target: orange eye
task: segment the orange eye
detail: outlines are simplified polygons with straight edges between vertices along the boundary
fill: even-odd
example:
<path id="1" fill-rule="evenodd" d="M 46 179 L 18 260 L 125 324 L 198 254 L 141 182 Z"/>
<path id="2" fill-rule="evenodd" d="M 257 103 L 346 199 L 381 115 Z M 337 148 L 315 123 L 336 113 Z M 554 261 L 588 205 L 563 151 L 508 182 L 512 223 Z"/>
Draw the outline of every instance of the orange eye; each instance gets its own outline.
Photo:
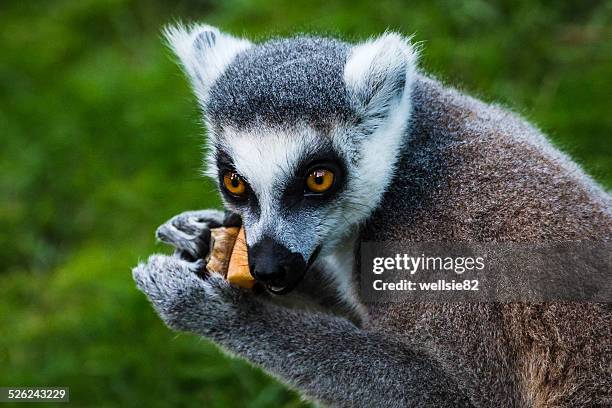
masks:
<path id="1" fill-rule="evenodd" d="M 306 182 L 308 188 L 311 192 L 318 193 L 323 193 L 329 190 L 332 186 L 334 182 L 334 173 L 329 170 L 320 168 L 312 171 L 308 176 Z"/>
<path id="2" fill-rule="evenodd" d="M 235 196 L 240 197 L 244 197 L 246 190 L 246 184 L 244 180 L 235 172 L 230 172 L 225 173 L 223 177 L 224 186 L 229 193 Z"/>

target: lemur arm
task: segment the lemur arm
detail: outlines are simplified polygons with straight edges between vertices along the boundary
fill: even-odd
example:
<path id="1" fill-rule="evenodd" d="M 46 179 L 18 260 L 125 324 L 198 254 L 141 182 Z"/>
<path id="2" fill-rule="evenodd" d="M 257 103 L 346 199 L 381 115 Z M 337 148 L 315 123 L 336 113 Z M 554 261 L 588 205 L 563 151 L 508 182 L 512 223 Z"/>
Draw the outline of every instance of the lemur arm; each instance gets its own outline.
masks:
<path id="1" fill-rule="evenodd" d="M 456 385 L 427 361 L 408 350 L 399 342 L 393 341 L 375 332 L 369 332 L 358 328 L 343 318 L 324 314 L 284 309 L 274 305 L 267 305 L 250 302 L 247 312 L 222 331 L 197 333 L 209 338 L 231 352 L 237 354 L 273 374 L 286 383 L 298 389 L 308 396 L 327 405 L 336 406 L 369 407 L 384 405 L 401 407 L 446 406 L 470 406 L 457 392 Z"/>
<path id="2" fill-rule="evenodd" d="M 318 312 L 289 309 L 268 302 L 251 293 L 233 287 L 217 275 L 212 275 L 203 279 L 195 274 L 202 269 L 202 261 L 190 262 L 177 256 L 153 255 L 146 264 L 141 264 L 132 272 L 138 286 L 147 296 L 165 323 L 173 329 L 195 333 L 208 338 L 225 349 L 263 368 L 310 397 L 327 405 L 361 407 L 384 406 L 470 406 L 460 394 L 455 383 L 425 358 L 410 350 L 401 342 L 380 333 L 359 328 L 343 318 Z"/>

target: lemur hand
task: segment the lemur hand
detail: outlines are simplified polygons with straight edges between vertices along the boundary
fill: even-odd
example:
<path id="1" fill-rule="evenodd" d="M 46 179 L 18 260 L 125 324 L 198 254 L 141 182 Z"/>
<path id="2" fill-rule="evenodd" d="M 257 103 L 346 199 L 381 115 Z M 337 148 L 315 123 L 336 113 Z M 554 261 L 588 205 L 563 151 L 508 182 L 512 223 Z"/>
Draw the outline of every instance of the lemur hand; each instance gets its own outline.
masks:
<path id="1" fill-rule="evenodd" d="M 206 273 L 203 259 L 209 251 L 210 237 L 210 229 L 222 226 L 241 226 L 240 217 L 235 214 L 212 209 L 184 212 L 172 218 L 158 228 L 155 234 L 159 240 L 176 248 L 175 254 L 168 256 L 159 254 L 150 256 L 147 262 L 139 264 L 133 271 L 133 276 L 139 289 L 147 296 L 162 319 L 170 327 L 176 330 L 195 332 L 204 335 L 211 329 L 231 318 L 231 311 L 236 310 L 237 304 L 244 295 L 239 289 L 231 286 L 219 275 Z"/>
<path id="2" fill-rule="evenodd" d="M 157 238 L 161 241 L 177 248 L 175 254 L 186 260 L 193 261 L 204 258 L 208 254 L 210 241 L 210 229 L 222 226 L 240 226 L 241 222 L 240 218 L 237 214 L 211 209 L 206 210 L 188 211 L 175 216 L 159 227 L 156 232 Z"/>
<path id="3" fill-rule="evenodd" d="M 204 261 L 200 259 L 193 262 L 183 259 L 176 254 L 170 256 L 157 254 L 149 257 L 148 262 L 140 264 L 133 269 L 133 277 L 138 287 L 148 298 L 164 322 L 172 329 L 197 333 L 205 336 L 211 331 L 217 330 L 235 317 L 239 309 L 239 304 L 247 295 L 237 288 L 231 286 L 219 275 L 215 274 L 198 276 L 204 269 Z"/>

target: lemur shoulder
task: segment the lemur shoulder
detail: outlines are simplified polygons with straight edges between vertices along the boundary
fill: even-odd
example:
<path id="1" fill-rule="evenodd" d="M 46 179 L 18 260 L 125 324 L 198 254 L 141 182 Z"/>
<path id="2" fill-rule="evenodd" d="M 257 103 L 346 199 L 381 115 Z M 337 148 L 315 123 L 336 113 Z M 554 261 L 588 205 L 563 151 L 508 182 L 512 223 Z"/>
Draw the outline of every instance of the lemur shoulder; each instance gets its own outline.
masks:
<path id="1" fill-rule="evenodd" d="M 229 219 L 217 210 L 192 211 L 176 216 L 158 229 L 158 237 L 178 248 L 174 255 L 154 255 L 132 271 L 139 288 L 147 295 L 164 322 L 174 329 L 196 333 L 271 373 L 307 397 L 325 405 L 366 407 L 379 406 L 504 406 L 611 406 L 612 400 L 612 312 L 609 305 L 583 302 L 513 303 L 363 303 L 357 288 L 360 241 L 457 241 L 502 242 L 610 241 L 612 234 L 612 198 L 564 154 L 554 148 L 537 129 L 508 110 L 473 99 L 422 73 L 417 67 L 417 53 L 406 38 L 392 32 L 356 45 L 332 39 L 306 36 L 255 43 L 228 35 L 211 26 L 170 27 L 165 34 L 189 77 L 205 119 L 208 136 L 207 174 L 217 182 Z M 268 290 L 257 293 L 236 289 L 217 276 L 199 277 L 211 227 L 238 222 L 245 227 L 251 271 Z"/>

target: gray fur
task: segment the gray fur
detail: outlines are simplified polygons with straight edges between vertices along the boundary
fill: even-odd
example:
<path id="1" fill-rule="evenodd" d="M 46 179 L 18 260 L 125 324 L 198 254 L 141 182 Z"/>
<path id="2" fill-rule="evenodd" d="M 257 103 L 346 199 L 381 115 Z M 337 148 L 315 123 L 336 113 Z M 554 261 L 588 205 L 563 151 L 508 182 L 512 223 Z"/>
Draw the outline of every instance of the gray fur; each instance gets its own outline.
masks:
<path id="1" fill-rule="evenodd" d="M 205 107 L 208 119 L 212 123 L 232 126 L 238 128 L 246 128 L 259 123 L 282 125 L 301 123 L 307 123 L 317 128 L 326 128 L 335 120 L 348 120 L 354 113 L 348 101 L 344 84 L 342 80 L 342 72 L 349 49 L 348 45 L 337 40 L 312 37 L 299 37 L 291 39 L 274 40 L 246 50 L 237 56 L 211 88 L 209 101 Z"/>
<path id="2" fill-rule="evenodd" d="M 569 158 L 552 147 L 541 133 L 517 116 L 499 107 L 488 105 L 443 86 L 435 80 L 423 77 L 415 83 L 411 141 L 403 151 L 396 180 L 385 196 L 380 209 L 371 219 L 361 238 L 370 241 L 517 242 L 610 241 L 612 237 L 612 201 L 609 195 L 584 174 Z M 612 345 L 612 312 L 609 305 L 586 303 L 510 304 L 425 304 L 408 303 L 370 308 L 373 323 L 379 327 L 394 327 L 429 350 L 434 358 L 454 374 L 473 403 L 480 406 L 609 406 L 612 401 L 612 366 L 609 361 Z"/>
<path id="3" fill-rule="evenodd" d="M 307 277 L 299 292 L 281 299 L 236 289 L 217 277 L 198 278 L 202 263 L 188 261 L 178 253 L 171 256 L 155 255 L 132 271 L 135 279 L 164 321 L 173 329 L 197 333 L 259 366 L 312 399 L 327 405 L 361 407 L 384 406 L 574 407 L 612 405 L 612 309 L 607 305 L 590 303 L 484 304 L 405 303 L 356 305 L 339 296 L 334 280 L 318 279 L 333 274 L 322 269 Z M 509 111 L 479 102 L 424 76 L 419 76 L 411 85 L 412 112 L 402 146 L 397 150 L 398 165 L 376 211 L 355 237 L 345 239 L 349 252 L 353 241 L 411 241 L 553 242 L 571 240 L 612 241 L 612 199 L 565 155 L 553 148 L 539 131 Z M 193 223 L 169 223 L 191 237 L 200 236 Z M 294 77 L 278 74 L 279 90 L 292 88 Z M 351 282 L 358 283 L 359 245 L 355 249 Z M 180 248 L 186 236 L 175 233 L 168 241 Z M 283 117 L 263 107 L 260 115 L 275 120 Z M 309 100 L 308 107 L 298 111 L 310 115 L 313 106 L 325 100 Z M 260 114 L 252 112 L 245 118 L 238 114 L 238 124 Z M 253 99 L 244 105 L 245 109 L 258 110 Z M 232 75 L 241 78 L 238 64 Z M 223 120 L 231 120 L 231 110 Z M 215 86 L 221 89 L 223 78 Z"/>

